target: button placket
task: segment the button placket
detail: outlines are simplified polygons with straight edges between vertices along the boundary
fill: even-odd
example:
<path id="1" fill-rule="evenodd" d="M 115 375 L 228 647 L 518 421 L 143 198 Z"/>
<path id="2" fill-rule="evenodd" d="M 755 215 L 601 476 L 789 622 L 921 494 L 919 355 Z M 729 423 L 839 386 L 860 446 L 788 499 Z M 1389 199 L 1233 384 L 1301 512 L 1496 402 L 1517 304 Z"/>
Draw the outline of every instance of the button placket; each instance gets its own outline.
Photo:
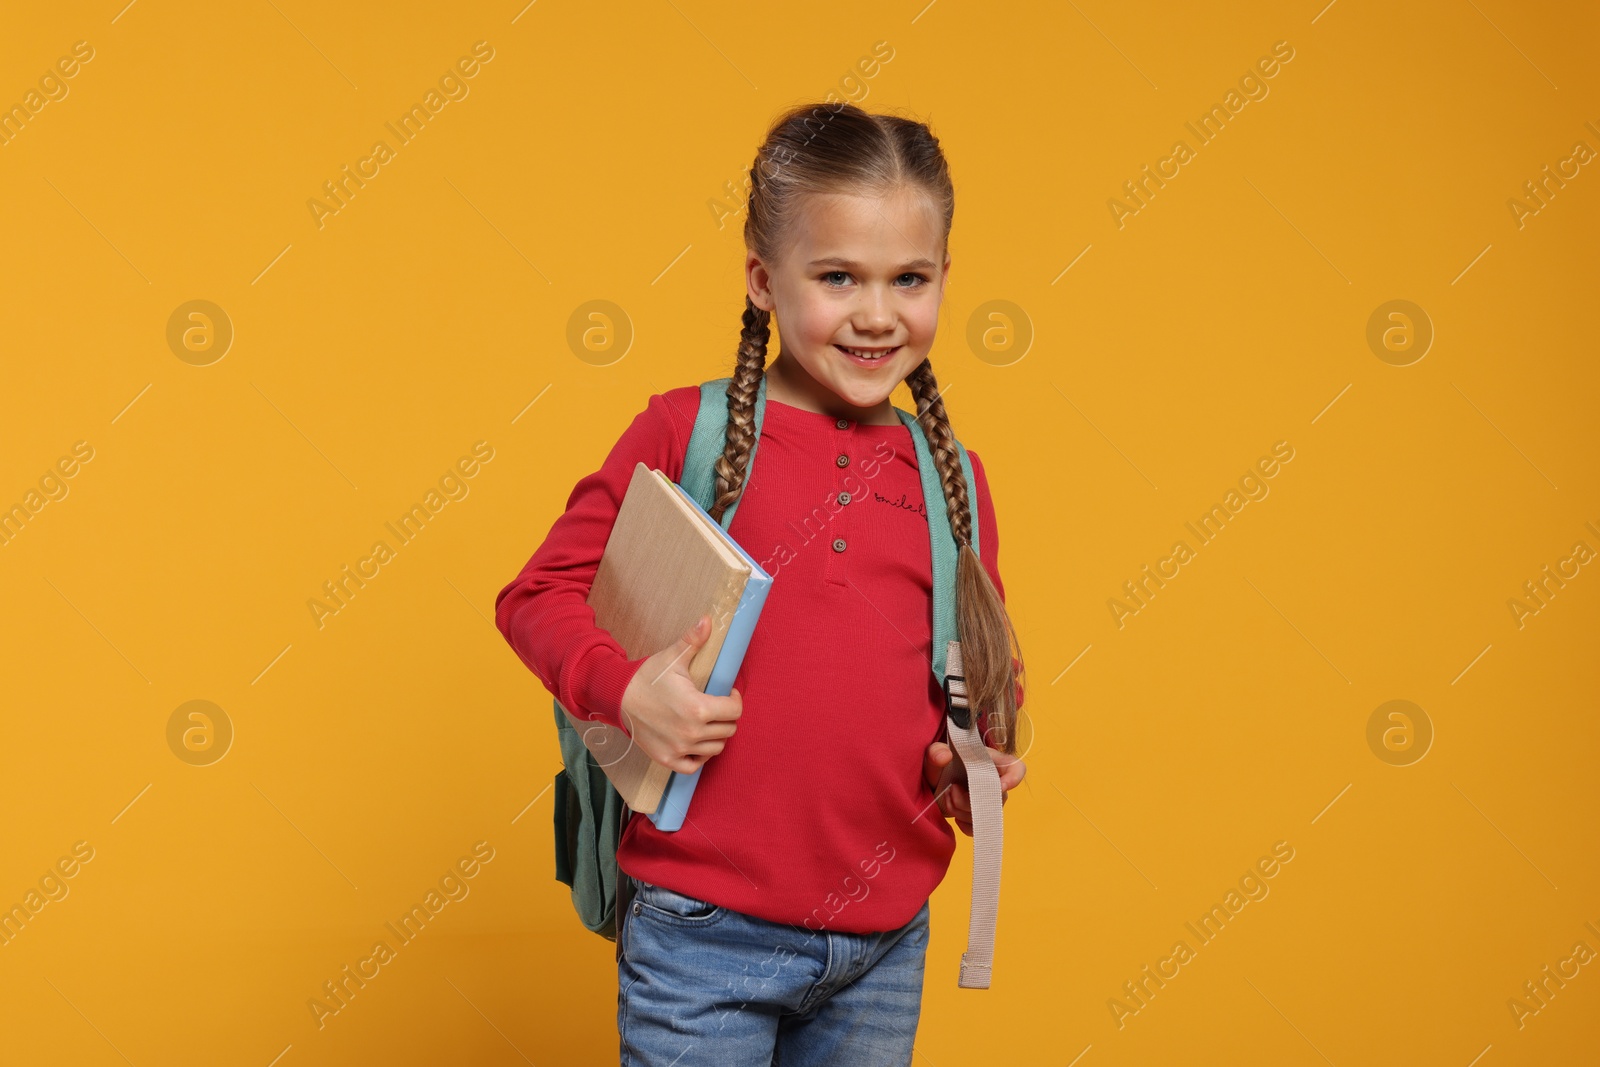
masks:
<path id="1" fill-rule="evenodd" d="M 841 584 L 848 582 L 842 564 L 849 545 L 849 503 L 852 495 L 837 482 L 834 496 L 836 509 L 831 520 L 831 550 L 825 570 L 826 579 Z M 840 450 L 836 456 L 835 463 L 841 474 L 851 466 L 852 436 L 849 432 L 854 426 L 851 420 L 840 418 L 834 422 L 839 435 Z"/>

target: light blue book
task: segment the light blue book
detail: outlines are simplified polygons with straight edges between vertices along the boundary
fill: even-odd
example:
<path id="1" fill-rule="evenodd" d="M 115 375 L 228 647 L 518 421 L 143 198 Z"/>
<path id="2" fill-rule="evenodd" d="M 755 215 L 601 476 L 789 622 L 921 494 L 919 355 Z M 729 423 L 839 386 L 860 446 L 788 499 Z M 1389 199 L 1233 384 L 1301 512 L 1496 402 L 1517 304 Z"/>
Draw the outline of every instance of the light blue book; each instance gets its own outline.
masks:
<path id="1" fill-rule="evenodd" d="M 772 577 L 679 485 L 673 483 L 679 492 L 723 539 L 752 568 L 704 691 L 707 695 L 726 696 L 730 694 L 773 581 Z M 656 809 L 648 816 L 659 831 L 672 832 L 681 829 L 701 773 L 706 765 L 703 761 L 693 774 L 673 773 Z"/>

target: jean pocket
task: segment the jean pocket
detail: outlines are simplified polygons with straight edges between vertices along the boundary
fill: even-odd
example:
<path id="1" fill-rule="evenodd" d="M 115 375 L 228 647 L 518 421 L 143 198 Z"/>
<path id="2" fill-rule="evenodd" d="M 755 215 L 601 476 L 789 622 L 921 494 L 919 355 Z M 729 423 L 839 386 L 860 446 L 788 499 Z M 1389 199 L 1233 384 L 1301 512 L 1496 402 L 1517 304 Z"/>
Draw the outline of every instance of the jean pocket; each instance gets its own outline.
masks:
<path id="1" fill-rule="evenodd" d="M 721 918 L 726 913 L 723 908 L 664 887 L 641 881 L 637 885 L 636 899 L 642 906 L 641 915 L 651 915 L 661 920 L 682 925 L 707 925 Z"/>

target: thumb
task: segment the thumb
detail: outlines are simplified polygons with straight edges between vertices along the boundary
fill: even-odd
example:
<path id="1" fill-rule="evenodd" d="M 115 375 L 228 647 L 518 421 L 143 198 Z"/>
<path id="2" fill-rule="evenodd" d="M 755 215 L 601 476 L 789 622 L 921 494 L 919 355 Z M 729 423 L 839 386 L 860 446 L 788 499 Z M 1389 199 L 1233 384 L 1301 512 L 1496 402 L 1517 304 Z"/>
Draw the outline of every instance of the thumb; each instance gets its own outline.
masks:
<path id="1" fill-rule="evenodd" d="M 956 758 L 956 754 L 952 746 L 940 742 L 939 753 L 936 757 L 939 773 L 937 788 L 942 789 L 953 784 L 966 783 L 966 765 Z"/>
<path id="2" fill-rule="evenodd" d="M 711 630 L 709 615 L 701 615 L 687 631 L 676 642 L 674 650 L 674 662 L 680 665 L 693 658 L 692 653 L 700 648 L 708 638 Z"/>

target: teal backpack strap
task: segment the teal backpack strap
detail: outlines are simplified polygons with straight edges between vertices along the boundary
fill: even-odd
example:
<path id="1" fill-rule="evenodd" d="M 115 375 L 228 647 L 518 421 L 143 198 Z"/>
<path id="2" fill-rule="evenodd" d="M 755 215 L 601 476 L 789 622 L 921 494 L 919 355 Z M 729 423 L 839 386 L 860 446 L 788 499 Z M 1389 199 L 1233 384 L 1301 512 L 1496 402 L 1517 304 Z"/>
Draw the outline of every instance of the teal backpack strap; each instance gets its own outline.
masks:
<path id="1" fill-rule="evenodd" d="M 925 433 L 915 416 L 899 408 L 894 409 L 913 437 L 929 525 L 932 555 L 933 617 L 932 668 L 946 695 L 947 729 L 951 745 L 966 771 L 973 826 L 973 878 L 969 919 L 968 947 L 961 957 L 958 985 L 963 988 L 990 988 L 1003 840 L 999 775 L 967 701 L 956 618 L 955 577 L 958 550 L 949 523 L 942 483 Z M 978 497 L 970 460 L 958 440 L 956 447 L 972 513 L 972 550 L 979 552 Z M 935 508 L 946 521 L 936 521 Z"/>
<path id="2" fill-rule="evenodd" d="M 728 416 L 727 390 L 732 380 L 730 376 L 702 383 L 698 414 L 686 449 L 683 474 L 679 484 L 709 513 L 715 498 L 715 464 L 725 451 Z M 766 377 L 764 373 L 759 380 L 754 411 L 755 438 L 746 467 L 746 486 L 752 471 L 764 416 L 766 400 Z M 728 530 L 742 496 L 724 511 L 721 524 L 724 530 Z"/>
<path id="3" fill-rule="evenodd" d="M 928 511 L 932 553 L 933 617 L 933 673 L 943 687 L 946 677 L 947 642 L 958 639 L 954 590 L 957 555 L 957 547 L 949 524 L 942 483 L 925 432 L 916 417 L 903 409 L 895 408 L 895 412 L 910 431 L 914 443 L 926 510 Z M 975 478 L 965 448 L 957 441 L 957 449 L 972 511 L 972 548 L 979 552 L 979 529 Z M 945 521 L 934 521 L 936 511 Z"/>

